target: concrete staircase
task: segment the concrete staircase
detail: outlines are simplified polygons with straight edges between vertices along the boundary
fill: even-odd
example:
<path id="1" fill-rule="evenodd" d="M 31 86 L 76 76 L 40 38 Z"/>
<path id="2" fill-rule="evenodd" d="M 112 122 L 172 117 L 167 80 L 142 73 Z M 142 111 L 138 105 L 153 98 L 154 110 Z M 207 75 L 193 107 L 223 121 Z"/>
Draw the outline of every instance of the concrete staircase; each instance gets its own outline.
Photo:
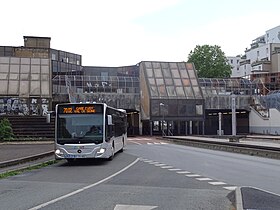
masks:
<path id="1" fill-rule="evenodd" d="M 54 139 L 55 131 L 55 118 L 51 118 L 51 122 L 50 124 L 46 123 L 46 117 L 40 116 L 0 116 L 0 120 L 4 119 L 2 118 L 7 118 L 10 122 L 12 126 L 13 132 L 15 136 L 15 138 L 20 138 L 18 139 L 25 138 L 41 138 L 45 139 L 46 138 L 50 138 Z"/>

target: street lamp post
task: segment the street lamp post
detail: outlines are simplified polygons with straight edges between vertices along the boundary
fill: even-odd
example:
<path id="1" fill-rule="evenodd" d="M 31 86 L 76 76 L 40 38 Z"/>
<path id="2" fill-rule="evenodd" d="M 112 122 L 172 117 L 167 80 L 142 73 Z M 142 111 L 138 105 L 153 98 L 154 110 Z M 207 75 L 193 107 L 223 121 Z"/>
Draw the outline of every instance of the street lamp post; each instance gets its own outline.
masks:
<path id="1" fill-rule="evenodd" d="M 160 110 L 162 115 L 161 128 L 162 132 L 162 136 L 164 136 L 164 116 L 163 107 L 165 106 L 164 103 L 160 103 Z"/>

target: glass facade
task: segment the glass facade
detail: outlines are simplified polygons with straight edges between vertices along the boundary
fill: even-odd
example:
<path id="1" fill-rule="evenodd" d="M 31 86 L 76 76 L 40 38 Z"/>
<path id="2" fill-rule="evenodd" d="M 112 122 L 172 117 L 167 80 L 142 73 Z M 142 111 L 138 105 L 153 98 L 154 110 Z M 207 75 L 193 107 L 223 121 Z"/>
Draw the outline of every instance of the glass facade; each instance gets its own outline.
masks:
<path id="1" fill-rule="evenodd" d="M 147 79 L 149 88 L 151 89 L 151 97 L 158 98 L 156 97 L 167 98 L 181 98 L 198 99 L 202 99 L 202 93 L 200 89 L 198 84 L 197 79 L 193 65 L 186 65 L 186 63 L 179 63 L 147 62 L 143 62 L 143 66 L 144 74 Z"/>
<path id="2" fill-rule="evenodd" d="M 83 75 L 79 76 L 73 75 L 57 75 L 53 80 L 53 94 L 59 97 L 63 95 L 67 95 L 70 97 L 66 100 L 73 102 L 104 102 L 111 106 L 118 108 L 129 109 L 134 109 L 139 110 L 139 99 L 140 95 L 139 82 L 139 77 L 108 76 L 89 76 Z"/>
<path id="3" fill-rule="evenodd" d="M 14 56 L 14 47 L 6 46 L 0 46 L 0 57 L 13 56 Z"/>
<path id="4" fill-rule="evenodd" d="M 1 85 L 0 94 L 0 114 L 15 115 L 45 115 L 49 109 L 49 102 L 52 97 L 51 90 L 51 79 L 50 60 L 42 58 L 30 58 L 10 57 L 0 57 L 0 87 Z"/>
<path id="5" fill-rule="evenodd" d="M 203 120 L 204 116 L 203 105 L 204 107 L 204 101 L 201 89 L 200 88 L 194 66 L 191 64 L 183 62 L 146 62 L 140 62 L 140 69 L 141 93 L 143 96 L 141 97 L 142 115 L 146 120 L 161 120 L 163 117 L 167 120 L 180 120 L 184 121 L 189 120 Z"/>
<path id="6" fill-rule="evenodd" d="M 50 63 L 49 59 L 35 58 L 28 58 L 6 57 L 0 57 L 0 84 L 1 86 L 0 95 L 8 96 L 31 97 L 42 97 L 51 98 L 51 80 Z"/>
<path id="7" fill-rule="evenodd" d="M 231 109 L 231 95 L 234 94 L 236 95 L 236 109 L 246 109 L 250 108 L 252 95 L 255 95 L 257 92 L 257 85 L 248 80 L 244 79 L 227 79 L 205 78 L 199 78 L 199 86 L 201 87 L 205 101 L 205 109 Z"/>
<path id="8" fill-rule="evenodd" d="M 57 75 L 81 75 L 82 73 L 82 62 L 81 55 L 76 54 L 58 50 L 51 49 L 51 53 L 50 57 L 52 62 L 52 69 L 53 77 L 55 77 Z"/>

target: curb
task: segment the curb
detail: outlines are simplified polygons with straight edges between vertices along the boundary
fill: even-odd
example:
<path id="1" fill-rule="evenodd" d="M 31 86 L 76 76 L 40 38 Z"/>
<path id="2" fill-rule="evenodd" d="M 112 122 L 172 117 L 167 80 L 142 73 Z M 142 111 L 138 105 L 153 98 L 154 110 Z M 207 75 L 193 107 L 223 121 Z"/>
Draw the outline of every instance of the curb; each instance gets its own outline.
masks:
<path id="1" fill-rule="evenodd" d="M 52 144 L 55 142 L 51 141 L 28 141 L 14 140 L 12 141 L 0 141 L 0 145 L 13 145 L 24 144 L 28 145 L 35 144 Z"/>
<path id="2" fill-rule="evenodd" d="M 241 187 L 237 187 L 236 189 L 228 194 L 227 197 L 231 202 L 234 207 L 234 210 L 244 210 L 243 205 L 243 200 L 241 191 Z"/>
<path id="3" fill-rule="evenodd" d="M 37 159 L 43 158 L 54 154 L 54 151 L 47 151 L 49 152 L 42 153 L 35 155 L 29 156 L 22 158 L 15 159 L 6 161 L 0 162 L 0 168 L 8 167 L 11 166 L 27 162 L 36 160 Z"/>
<path id="4" fill-rule="evenodd" d="M 225 142 L 211 141 L 195 139 L 187 139 L 176 137 L 172 137 L 168 136 L 163 138 L 164 140 L 168 140 L 178 144 L 183 145 L 208 149 L 224 151 L 229 152 L 245 154 L 253 156 L 266 157 L 264 158 L 280 159 L 280 148 L 276 148 L 265 146 L 242 144 L 230 142 Z"/>
<path id="5" fill-rule="evenodd" d="M 236 210 L 241 210 L 245 209 L 243 207 L 243 200 L 241 191 L 241 187 L 237 187 L 235 191 L 235 204 Z"/>

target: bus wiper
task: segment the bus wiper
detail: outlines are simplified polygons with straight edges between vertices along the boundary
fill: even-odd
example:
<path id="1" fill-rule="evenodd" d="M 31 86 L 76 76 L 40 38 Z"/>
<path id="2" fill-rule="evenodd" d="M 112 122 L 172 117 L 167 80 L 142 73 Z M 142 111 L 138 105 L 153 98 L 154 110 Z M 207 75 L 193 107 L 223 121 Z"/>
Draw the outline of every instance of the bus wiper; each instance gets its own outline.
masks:
<path id="1" fill-rule="evenodd" d="M 80 137 L 75 137 L 75 138 L 67 140 L 58 140 L 59 144 L 63 144 L 61 145 L 68 144 L 74 144 L 89 143 L 99 144 L 102 143 L 102 140 L 93 139 Z"/>

